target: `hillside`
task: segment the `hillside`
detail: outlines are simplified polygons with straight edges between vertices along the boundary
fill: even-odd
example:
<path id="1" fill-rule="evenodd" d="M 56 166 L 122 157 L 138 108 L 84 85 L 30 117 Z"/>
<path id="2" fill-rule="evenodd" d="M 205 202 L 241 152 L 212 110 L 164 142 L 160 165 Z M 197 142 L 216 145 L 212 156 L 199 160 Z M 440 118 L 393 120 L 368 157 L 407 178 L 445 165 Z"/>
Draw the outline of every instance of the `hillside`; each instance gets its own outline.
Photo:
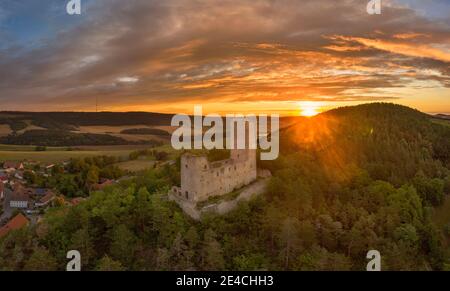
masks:
<path id="1" fill-rule="evenodd" d="M 146 171 L 134 179 L 92 194 L 87 201 L 69 209 L 64 207 L 53 209 L 36 228 L 10 234 L 0 240 L 0 269 L 9 270 L 64 268 L 67 247 L 80 250 L 84 259 L 83 270 L 121 269 L 134 270 L 365 270 L 367 250 L 376 249 L 382 254 L 382 270 L 450 270 L 450 252 L 448 246 L 450 223 L 442 212 L 450 186 L 449 156 L 450 128 L 433 122 L 427 115 L 402 106 L 387 104 L 371 104 L 333 110 L 310 119 L 301 119 L 281 131 L 281 155 L 277 160 L 260 162 L 260 166 L 271 170 L 273 175 L 267 193 L 224 216 L 207 216 L 200 222 L 194 222 L 187 218 L 177 206 L 166 199 L 167 190 L 178 180 L 179 170 L 176 164 Z M 30 259 L 20 254 L 31 254 Z"/>
<path id="2" fill-rule="evenodd" d="M 171 126 L 172 115 L 146 112 L 80 112 L 0 112 L 0 144 L 17 145 L 67 146 L 100 145 L 126 145 L 167 143 L 171 133 L 177 128 Z M 281 128 L 295 123 L 300 117 L 281 118 Z"/>
<path id="3" fill-rule="evenodd" d="M 130 125 L 137 125 L 141 124 L 150 125 L 169 125 L 172 117 L 172 114 L 166 114 L 143 112 L 0 112 L 0 124 L 11 124 L 29 121 L 34 125 L 50 129 L 59 129 L 63 126 L 68 128 L 82 126 L 98 126 L 102 125 L 107 126 Z"/>
<path id="4" fill-rule="evenodd" d="M 89 112 L 0 112 L 0 143 L 14 145 L 72 146 L 93 145 L 117 145 L 154 144 L 166 140 L 170 130 L 170 122 L 172 115 L 140 112 L 101 112 L 97 113 Z"/>

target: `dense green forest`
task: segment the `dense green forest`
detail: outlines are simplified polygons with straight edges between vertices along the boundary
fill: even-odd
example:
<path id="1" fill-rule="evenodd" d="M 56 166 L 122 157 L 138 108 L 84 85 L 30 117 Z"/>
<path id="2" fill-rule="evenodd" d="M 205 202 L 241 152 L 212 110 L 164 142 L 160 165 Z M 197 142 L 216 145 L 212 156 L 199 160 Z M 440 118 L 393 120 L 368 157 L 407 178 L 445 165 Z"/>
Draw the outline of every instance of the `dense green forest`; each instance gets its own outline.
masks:
<path id="1" fill-rule="evenodd" d="M 172 117 L 172 115 L 166 114 L 143 112 L 0 112 L 0 124 L 7 124 L 12 125 L 15 127 L 20 127 L 24 121 L 30 121 L 34 125 L 54 130 L 71 130 L 75 127 L 80 126 L 103 126 L 134 125 L 169 125 Z"/>
<path id="2" fill-rule="evenodd" d="M 167 190 L 179 181 L 179 170 L 176 165 L 150 170 L 132 179 L 101 191 L 92 193 L 90 198 L 77 206 L 56 208 L 47 213 L 45 219 L 35 227 L 13 232 L 0 240 L 0 270 L 48 270 L 65 268 L 67 251 L 73 249 L 81 251 L 83 270 L 365 270 L 367 250 L 380 250 L 383 270 L 450 270 L 450 255 L 449 251 L 450 225 L 439 225 L 433 221 L 433 213 L 442 206 L 450 189 L 450 127 L 432 122 L 429 116 L 405 107 L 387 104 L 371 104 L 333 110 L 313 118 L 304 120 L 283 130 L 280 135 L 281 155 L 276 161 L 261 162 L 260 166 L 271 170 L 273 175 L 267 193 L 248 203 L 243 203 L 234 211 L 224 216 L 208 215 L 200 223 L 188 219 L 174 203 L 167 201 Z"/>

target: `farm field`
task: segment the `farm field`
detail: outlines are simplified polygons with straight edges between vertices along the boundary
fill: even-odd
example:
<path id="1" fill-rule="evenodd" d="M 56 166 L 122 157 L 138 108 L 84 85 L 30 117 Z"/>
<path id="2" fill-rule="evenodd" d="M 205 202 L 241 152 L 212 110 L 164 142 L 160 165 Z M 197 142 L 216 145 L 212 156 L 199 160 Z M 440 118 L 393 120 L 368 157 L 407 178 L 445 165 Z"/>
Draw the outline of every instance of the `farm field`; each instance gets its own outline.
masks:
<path id="1" fill-rule="evenodd" d="M 156 135 L 126 134 L 121 133 L 124 130 L 131 129 L 152 128 L 156 128 L 160 129 L 165 130 L 170 133 L 172 131 L 171 127 L 167 126 L 158 126 L 136 125 L 131 126 L 82 126 L 78 127 L 78 130 L 73 132 L 80 133 L 107 134 L 125 139 L 125 140 L 134 142 L 139 141 L 149 141 L 153 140 L 162 141 L 167 141 L 167 138 Z"/>
<path id="2" fill-rule="evenodd" d="M 39 152 L 25 151 L 0 151 L 0 161 L 21 161 L 25 160 L 45 162 L 49 163 L 60 162 L 67 160 L 71 158 L 80 158 L 92 156 L 96 156 L 103 155 L 121 157 L 126 157 L 133 150 L 125 151 L 127 150 L 105 151 L 69 151 L 65 150 L 61 151 L 54 150 L 52 151 Z"/>
<path id="3" fill-rule="evenodd" d="M 144 159 L 140 159 L 136 160 L 128 161 L 117 163 L 116 165 L 123 170 L 129 171 L 132 172 L 137 172 L 151 168 L 152 168 L 155 163 L 155 161 L 154 160 Z"/>
<path id="4" fill-rule="evenodd" d="M 25 161 L 23 160 L 37 161 L 49 163 L 61 162 L 73 158 L 78 158 L 98 156 L 104 155 L 109 156 L 114 156 L 120 158 L 127 158 L 131 152 L 144 149 L 148 149 L 150 147 L 143 145 L 129 145 L 107 146 L 86 146 L 74 147 L 70 150 L 66 147 L 48 147 L 46 151 L 39 152 L 35 150 L 35 146 L 0 145 L 0 162 L 7 161 Z M 170 156 L 173 157 L 175 152 L 170 145 L 164 145 L 154 149 L 169 152 Z M 129 164 L 124 167 L 138 168 L 143 166 Z"/>
<path id="5" fill-rule="evenodd" d="M 0 145 L 0 162 L 8 160 L 9 161 L 21 161 L 26 160 L 46 162 L 51 163 L 64 161 L 73 158 L 80 158 L 104 155 L 127 158 L 130 153 L 136 150 L 147 148 L 149 148 L 144 146 L 90 146 L 73 148 L 73 150 L 67 150 L 69 149 L 64 147 L 58 148 L 53 148 L 49 147 L 46 151 L 41 152 L 35 151 L 35 146 Z"/>
<path id="6" fill-rule="evenodd" d="M 442 119 L 433 118 L 432 121 L 433 122 L 437 124 L 438 124 L 450 127 L 450 120 L 446 120 Z"/>

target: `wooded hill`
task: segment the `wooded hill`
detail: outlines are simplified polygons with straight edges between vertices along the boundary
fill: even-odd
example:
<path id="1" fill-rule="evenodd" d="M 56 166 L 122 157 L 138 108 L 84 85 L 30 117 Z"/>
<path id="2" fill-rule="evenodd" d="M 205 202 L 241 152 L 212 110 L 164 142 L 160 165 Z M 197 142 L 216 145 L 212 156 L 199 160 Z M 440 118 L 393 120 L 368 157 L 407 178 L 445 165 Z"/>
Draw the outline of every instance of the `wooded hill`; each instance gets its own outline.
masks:
<path id="1" fill-rule="evenodd" d="M 161 169 L 153 169 L 139 175 L 134 179 L 92 194 L 87 201 L 68 209 L 64 206 L 54 209 L 35 227 L 13 232 L 0 240 L 0 270 L 48 270 L 65 268 L 67 250 L 76 249 L 82 253 L 83 270 L 366 270 L 366 252 L 374 249 L 380 251 L 382 258 L 382 270 L 450 270 L 450 221 L 436 223 L 434 216 L 437 210 L 445 211 L 450 191 L 449 155 L 450 151 L 450 127 L 433 122 L 427 115 L 405 107 L 388 104 L 371 104 L 333 110 L 310 119 L 304 119 L 281 132 L 281 155 L 277 160 L 260 162 L 260 166 L 270 169 L 273 175 L 267 193 L 250 202 L 242 204 L 234 211 L 224 216 L 208 215 L 200 222 L 191 221 L 174 203 L 167 201 L 165 194 L 179 178 L 179 165 L 168 165 Z"/>
<path id="2" fill-rule="evenodd" d="M 70 126 L 98 126 L 102 125 L 106 126 L 133 125 L 139 124 L 150 125 L 169 125 L 173 114 L 165 114 L 145 112 L 0 112 L 0 124 L 10 124 L 19 123 L 29 119 L 33 125 L 34 125 L 50 129 L 62 129 L 62 125 L 66 128 L 70 128 Z"/>

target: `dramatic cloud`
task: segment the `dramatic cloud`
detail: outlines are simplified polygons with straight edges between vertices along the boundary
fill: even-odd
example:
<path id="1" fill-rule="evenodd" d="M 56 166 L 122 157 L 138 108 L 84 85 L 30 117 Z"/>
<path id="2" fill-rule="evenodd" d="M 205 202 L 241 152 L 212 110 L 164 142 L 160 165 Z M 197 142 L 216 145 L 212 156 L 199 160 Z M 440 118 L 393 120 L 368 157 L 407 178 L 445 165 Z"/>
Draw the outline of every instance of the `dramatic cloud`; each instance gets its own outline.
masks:
<path id="1" fill-rule="evenodd" d="M 357 0 L 266 0 L 252 1 L 230 0 L 203 0 L 131 1 L 107 0 L 87 2 L 83 15 L 77 20 L 72 20 L 74 16 L 63 16 L 66 22 L 57 22 L 62 27 L 40 35 L 33 46 L 10 38 L 0 45 L 0 100 L 6 109 L 51 110 L 90 110 L 98 97 L 103 110 L 131 110 L 176 111 L 185 110 L 187 103 L 217 103 L 225 110 L 249 110 L 252 104 L 261 109 L 273 109 L 276 103 L 279 110 L 289 110 L 297 101 L 316 101 L 332 103 L 392 100 L 412 104 L 418 97 L 432 89 L 438 90 L 441 98 L 450 96 L 450 28 L 448 23 L 439 19 L 430 18 L 397 1 L 384 1 L 382 15 L 368 15 L 366 11 L 367 1 Z M 7 21 L 6 9 L 0 3 L 0 21 Z M 52 2 L 51 11 L 63 8 Z M 14 26 L 9 26 L 9 35 L 13 35 Z M 49 25 L 43 20 L 39 20 L 39 25 Z"/>

